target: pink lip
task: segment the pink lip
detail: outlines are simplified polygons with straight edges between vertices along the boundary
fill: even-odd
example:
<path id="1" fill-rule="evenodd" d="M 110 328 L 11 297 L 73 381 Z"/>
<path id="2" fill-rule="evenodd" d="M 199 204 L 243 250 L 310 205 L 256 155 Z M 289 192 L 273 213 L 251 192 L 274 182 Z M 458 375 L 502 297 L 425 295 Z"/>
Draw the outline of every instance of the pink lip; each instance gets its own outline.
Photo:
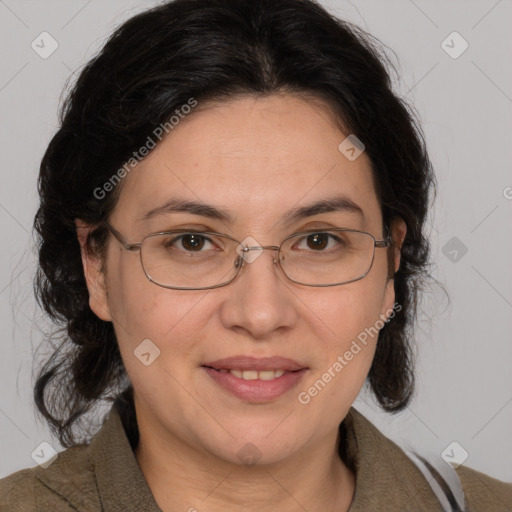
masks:
<path id="1" fill-rule="evenodd" d="M 284 373 L 281 377 L 266 381 L 257 379 L 253 380 L 246 380 L 236 377 L 230 373 L 226 373 L 207 367 L 203 367 L 206 373 L 218 384 L 226 390 L 243 400 L 256 403 L 266 402 L 277 398 L 289 390 L 296 386 L 299 381 L 307 371 L 307 369 Z"/>
<path id="2" fill-rule="evenodd" d="M 291 359 L 278 356 L 266 357 L 258 358 L 250 356 L 239 355 L 237 356 L 226 358 L 204 363 L 203 366 L 213 368 L 218 370 L 223 369 L 234 370 L 232 369 L 247 370 L 253 370 L 257 371 L 266 370 L 276 370 L 295 371 L 304 369 L 306 367 Z"/>

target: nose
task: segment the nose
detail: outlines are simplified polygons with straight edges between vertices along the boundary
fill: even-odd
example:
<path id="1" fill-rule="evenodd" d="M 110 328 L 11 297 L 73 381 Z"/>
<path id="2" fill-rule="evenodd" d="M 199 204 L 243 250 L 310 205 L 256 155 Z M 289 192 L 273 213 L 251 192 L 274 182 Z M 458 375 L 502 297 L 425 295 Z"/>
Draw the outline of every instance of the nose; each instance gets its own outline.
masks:
<path id="1" fill-rule="evenodd" d="M 221 319 L 226 328 L 242 330 L 253 338 L 264 339 L 271 337 L 276 330 L 282 330 L 293 327 L 298 317 L 294 294 L 279 268 L 277 246 L 246 245 L 244 250 L 239 251 L 241 268 L 237 277 L 230 285 L 230 289 L 227 293 L 227 298 L 222 305 L 221 312 Z M 265 250 L 269 250 L 271 259 Z"/>

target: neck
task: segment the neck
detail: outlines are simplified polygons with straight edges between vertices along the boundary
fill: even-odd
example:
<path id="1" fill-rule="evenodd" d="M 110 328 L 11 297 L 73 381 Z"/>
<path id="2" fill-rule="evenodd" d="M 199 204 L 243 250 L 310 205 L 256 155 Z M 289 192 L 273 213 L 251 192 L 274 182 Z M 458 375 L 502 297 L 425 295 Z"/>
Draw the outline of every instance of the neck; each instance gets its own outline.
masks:
<path id="1" fill-rule="evenodd" d="M 163 512 L 203 511 L 216 512 L 228 510 L 242 510 L 246 512 L 268 512 L 278 510 L 282 512 L 305 510 L 312 512 L 343 512 L 348 510 L 352 501 L 355 488 L 355 475 L 338 455 L 339 431 L 334 431 L 328 437 L 287 459 L 275 464 L 247 466 L 219 459 L 205 450 L 201 452 L 196 446 L 188 445 L 164 432 L 157 432 L 142 420 L 139 424 L 139 442 L 134 451 L 136 458 L 155 499 Z"/>

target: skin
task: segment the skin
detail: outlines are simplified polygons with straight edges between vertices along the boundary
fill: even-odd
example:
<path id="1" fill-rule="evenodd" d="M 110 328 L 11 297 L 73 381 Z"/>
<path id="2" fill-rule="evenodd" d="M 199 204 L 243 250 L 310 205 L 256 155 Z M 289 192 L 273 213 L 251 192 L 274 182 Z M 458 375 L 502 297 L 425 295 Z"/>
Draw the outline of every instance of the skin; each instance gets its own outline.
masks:
<path id="1" fill-rule="evenodd" d="M 356 478 L 338 455 L 338 428 L 364 384 L 374 355 L 376 338 L 370 341 L 307 406 L 297 400 L 298 393 L 308 389 L 348 349 L 357 335 L 391 312 L 395 299 L 393 281 L 387 278 L 387 252 L 392 250 L 396 271 L 406 227 L 400 218 L 392 225 L 393 249 L 376 249 L 373 266 L 364 279 L 338 287 L 308 287 L 288 281 L 273 262 L 273 251 L 265 251 L 254 262 L 245 265 L 237 279 L 227 286 L 211 290 L 183 291 L 162 288 L 150 282 L 143 273 L 137 252 L 127 252 L 110 236 L 103 269 L 99 258 L 86 249 L 84 241 L 89 226 L 76 220 L 92 310 L 102 319 L 113 322 L 125 367 L 133 384 L 140 441 L 134 453 L 159 507 L 166 512 L 193 510 L 294 511 L 302 507 L 309 511 L 345 511 L 351 506 Z M 131 242 L 138 242 L 148 233 L 176 228 L 197 228 L 229 234 L 240 241 L 250 235 L 262 245 L 276 245 L 288 235 L 305 229 L 345 227 L 367 231 L 382 240 L 382 218 L 372 179 L 370 162 L 365 153 L 351 162 L 337 149 L 345 136 L 321 103 L 286 94 L 256 98 L 251 96 L 196 107 L 123 181 L 119 201 L 108 221 Z M 256 356 L 279 355 L 291 358 L 310 368 L 297 387 L 271 402 L 256 404 L 243 401 L 225 392 L 200 368 L 204 362 L 240 354 Z M 323 213 L 286 226 L 276 222 L 286 211 L 337 193 L 345 194 L 364 210 L 364 220 L 348 212 Z M 187 213 L 171 213 L 140 223 L 143 214 L 166 201 L 170 195 L 209 203 L 230 211 L 236 220 L 231 224 Z M 133 354 L 134 349 L 147 337 L 160 348 L 161 354 L 150 366 L 144 366 Z M 236 452 L 249 441 L 261 451 L 261 458 L 253 468 L 242 464 Z"/>

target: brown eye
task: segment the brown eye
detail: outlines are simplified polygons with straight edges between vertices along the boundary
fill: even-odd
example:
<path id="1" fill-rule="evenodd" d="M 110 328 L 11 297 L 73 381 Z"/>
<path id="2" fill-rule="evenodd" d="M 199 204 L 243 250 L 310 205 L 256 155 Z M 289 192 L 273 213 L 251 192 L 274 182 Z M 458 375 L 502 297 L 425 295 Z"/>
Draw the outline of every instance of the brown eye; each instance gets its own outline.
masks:
<path id="1" fill-rule="evenodd" d="M 315 233 L 312 233 L 306 236 L 299 238 L 299 242 L 296 244 L 296 248 L 308 252 L 328 252 L 328 250 L 338 250 L 342 249 L 347 245 L 345 240 L 331 233 L 325 232 L 319 232 Z"/>
<path id="2" fill-rule="evenodd" d="M 207 237 L 199 233 L 194 233 L 187 233 L 177 236 L 165 236 L 161 241 L 162 246 L 166 249 L 182 252 L 195 253 L 201 253 L 208 249 L 214 249 L 215 247 L 212 241 Z M 206 245 L 210 243 L 210 246 Z"/>
<path id="3" fill-rule="evenodd" d="M 328 241 L 329 235 L 325 233 L 316 233 L 307 237 L 308 244 L 308 248 L 309 247 L 313 249 L 322 249 L 326 247 L 328 243 Z"/>
<path id="4" fill-rule="evenodd" d="M 197 251 L 202 249 L 204 245 L 206 238 L 203 236 L 196 234 L 187 234 L 180 237 L 182 245 L 186 250 Z"/>

